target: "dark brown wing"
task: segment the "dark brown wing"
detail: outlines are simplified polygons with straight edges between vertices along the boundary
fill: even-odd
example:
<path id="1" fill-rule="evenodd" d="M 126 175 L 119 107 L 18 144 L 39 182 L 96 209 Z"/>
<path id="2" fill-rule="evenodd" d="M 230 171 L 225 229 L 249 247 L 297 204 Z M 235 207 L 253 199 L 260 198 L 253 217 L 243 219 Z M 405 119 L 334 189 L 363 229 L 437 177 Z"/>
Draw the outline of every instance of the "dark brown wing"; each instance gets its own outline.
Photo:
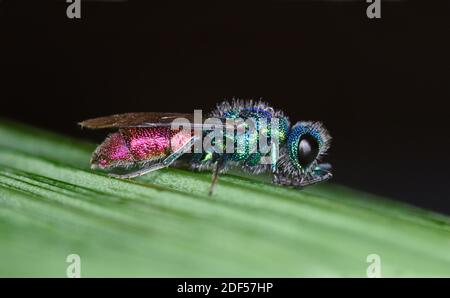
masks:
<path id="1" fill-rule="evenodd" d="M 79 123 L 82 127 L 93 129 L 115 128 L 132 127 L 168 126 L 170 126 L 174 120 L 178 118 L 182 118 L 187 119 L 190 123 L 194 123 L 194 115 L 186 113 L 164 113 L 143 112 L 139 113 L 131 113 L 117 114 L 109 116 L 95 118 L 86 120 Z"/>

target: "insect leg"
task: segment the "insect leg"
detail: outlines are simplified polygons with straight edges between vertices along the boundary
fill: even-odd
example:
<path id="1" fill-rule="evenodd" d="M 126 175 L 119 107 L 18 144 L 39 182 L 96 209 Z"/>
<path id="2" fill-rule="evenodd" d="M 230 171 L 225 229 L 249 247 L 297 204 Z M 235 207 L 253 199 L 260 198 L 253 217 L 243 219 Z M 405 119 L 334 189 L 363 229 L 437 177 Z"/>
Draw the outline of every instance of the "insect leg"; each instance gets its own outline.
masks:
<path id="1" fill-rule="evenodd" d="M 158 170 L 167 167 L 161 163 L 155 163 L 157 164 L 152 164 L 152 165 L 138 170 L 136 171 L 124 174 L 118 174 L 110 173 L 107 175 L 113 177 L 117 178 L 126 179 L 133 178 L 144 175 L 150 172 Z"/>
<path id="2" fill-rule="evenodd" d="M 333 175 L 332 175 L 331 171 L 332 167 L 331 164 L 327 163 L 321 163 L 315 168 L 313 174 L 314 172 L 313 177 L 308 179 L 302 180 L 298 186 L 303 187 L 315 184 L 324 181 L 331 179 Z"/>
<path id="3" fill-rule="evenodd" d="M 163 168 L 168 167 L 181 156 L 185 153 L 188 152 L 191 147 L 198 138 L 198 137 L 194 136 L 187 142 L 177 150 L 172 153 L 160 162 L 158 163 L 152 164 L 148 166 L 138 170 L 134 172 L 123 174 L 115 174 L 113 173 L 107 174 L 112 177 L 125 179 L 138 177 L 146 174 Z"/>
<path id="4" fill-rule="evenodd" d="M 318 165 L 314 170 L 312 175 L 309 175 L 295 181 L 293 181 L 289 178 L 281 176 L 274 176 L 272 182 L 276 184 L 291 186 L 298 188 L 302 188 L 311 185 L 331 179 L 333 176 L 331 172 L 331 165 L 327 163 L 323 163 Z"/>
<path id="5" fill-rule="evenodd" d="M 212 182 L 210 188 L 209 193 L 210 197 L 213 193 L 216 185 L 217 184 L 218 176 L 221 170 L 225 167 L 226 159 L 225 157 L 221 157 L 216 163 L 213 171 Z"/>
<path id="6" fill-rule="evenodd" d="M 333 166 L 329 163 L 320 163 L 318 166 L 319 170 L 328 171 L 328 172 L 331 171 L 332 167 Z"/>
<path id="7" fill-rule="evenodd" d="M 303 187 L 315 184 L 321 182 L 331 179 L 333 175 L 332 174 L 332 173 L 327 171 L 325 172 L 319 176 L 317 176 L 313 178 L 304 180 L 305 181 L 301 181 L 299 185 L 294 185 L 296 186 Z"/>

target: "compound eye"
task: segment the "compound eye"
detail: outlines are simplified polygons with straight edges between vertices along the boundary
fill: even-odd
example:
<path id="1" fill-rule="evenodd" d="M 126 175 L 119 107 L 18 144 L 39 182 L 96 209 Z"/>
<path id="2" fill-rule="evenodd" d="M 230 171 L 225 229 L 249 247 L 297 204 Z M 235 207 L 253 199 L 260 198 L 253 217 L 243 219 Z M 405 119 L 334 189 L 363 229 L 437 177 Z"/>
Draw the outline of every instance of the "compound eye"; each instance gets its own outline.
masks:
<path id="1" fill-rule="evenodd" d="M 303 136 L 302 136 L 299 142 L 298 149 L 298 161 L 300 165 L 304 168 L 308 167 L 316 158 L 319 152 L 319 146 L 318 141 L 312 136 L 307 134 Z"/>

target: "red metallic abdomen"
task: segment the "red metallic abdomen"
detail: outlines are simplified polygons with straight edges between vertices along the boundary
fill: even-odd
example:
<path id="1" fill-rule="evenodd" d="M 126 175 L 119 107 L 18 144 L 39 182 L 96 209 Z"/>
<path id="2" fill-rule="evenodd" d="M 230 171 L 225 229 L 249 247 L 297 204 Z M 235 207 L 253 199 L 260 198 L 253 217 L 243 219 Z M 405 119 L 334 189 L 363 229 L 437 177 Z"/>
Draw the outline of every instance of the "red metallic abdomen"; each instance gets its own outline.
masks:
<path id="1" fill-rule="evenodd" d="M 117 132 L 110 135 L 102 144 L 98 146 L 92 157 L 91 161 L 92 167 L 107 168 L 122 166 L 130 166 L 137 162 L 157 160 L 170 154 L 188 141 L 191 137 L 191 132 L 183 130 L 173 130 L 169 127 L 133 127 L 131 128 L 124 128 Z"/>

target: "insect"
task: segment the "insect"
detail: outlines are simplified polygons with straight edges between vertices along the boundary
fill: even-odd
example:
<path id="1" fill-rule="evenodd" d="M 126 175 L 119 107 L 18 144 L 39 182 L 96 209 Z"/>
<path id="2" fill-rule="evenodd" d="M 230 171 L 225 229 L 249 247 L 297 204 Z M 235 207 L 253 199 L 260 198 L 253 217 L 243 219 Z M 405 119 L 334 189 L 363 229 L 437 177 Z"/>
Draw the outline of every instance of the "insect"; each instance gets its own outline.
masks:
<path id="1" fill-rule="evenodd" d="M 105 141 L 96 148 L 91 159 L 91 168 L 109 171 L 109 175 L 119 178 L 132 178 L 170 166 L 176 167 L 185 166 L 201 171 L 208 170 L 213 172 L 210 193 L 211 195 L 217 181 L 219 173 L 223 173 L 235 167 L 251 174 L 269 173 L 272 177 L 272 183 L 300 188 L 332 178 L 331 165 L 319 162 L 329 149 L 331 137 L 328 132 L 320 122 L 302 121 L 291 125 L 287 116 L 280 110 L 275 110 L 265 102 L 259 101 L 232 100 L 219 103 L 209 116 L 222 121 L 214 127 L 195 123 L 193 114 L 171 113 L 127 113 L 91 119 L 78 123 L 83 127 L 94 129 L 118 129 L 107 137 Z M 198 140 L 211 135 L 215 148 L 199 151 L 192 150 Z M 174 129 L 173 121 L 180 118 L 185 119 L 190 123 L 194 123 L 191 129 Z M 242 150 L 218 151 L 218 147 L 224 149 L 224 139 L 230 140 L 233 148 L 238 147 Z M 253 150 L 262 146 L 255 146 L 262 138 L 266 139 L 265 145 L 267 150 Z M 214 138 L 217 128 L 226 132 L 220 135 L 221 142 L 215 142 Z M 253 130 L 248 129 L 247 120 L 253 120 Z M 228 124 L 229 120 L 242 120 L 246 123 L 235 122 L 231 125 Z M 243 128 L 240 133 L 228 129 Z M 200 130 L 200 136 L 194 133 L 195 128 Z M 113 172 L 120 168 L 122 173 Z M 265 159 L 270 162 L 260 162 Z"/>

